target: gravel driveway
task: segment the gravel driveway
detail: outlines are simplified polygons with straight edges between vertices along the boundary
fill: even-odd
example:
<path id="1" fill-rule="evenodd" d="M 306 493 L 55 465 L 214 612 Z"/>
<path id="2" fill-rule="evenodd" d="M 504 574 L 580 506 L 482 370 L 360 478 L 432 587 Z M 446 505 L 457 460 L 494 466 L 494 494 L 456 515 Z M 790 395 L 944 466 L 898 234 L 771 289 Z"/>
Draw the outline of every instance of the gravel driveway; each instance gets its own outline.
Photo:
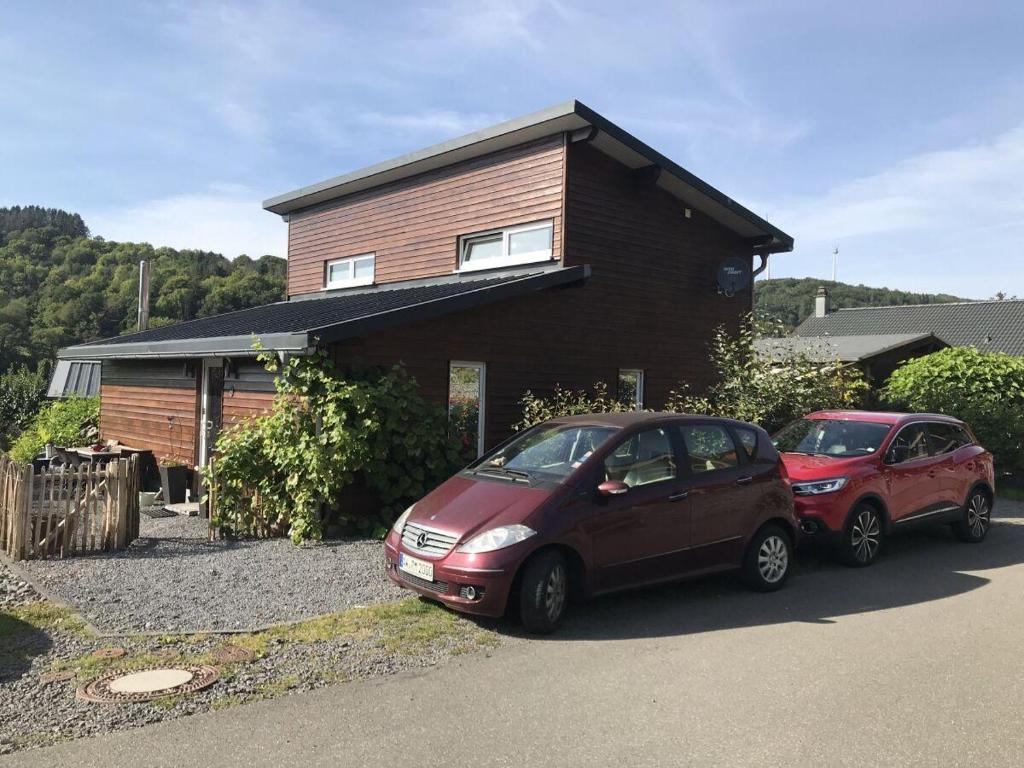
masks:
<path id="1" fill-rule="evenodd" d="M 393 600 L 408 594 L 390 584 L 382 568 L 382 544 L 377 541 L 341 541 L 298 547 L 283 539 L 257 541 L 207 542 L 206 521 L 198 518 L 178 517 L 153 519 L 142 515 L 139 538 L 126 551 L 84 557 L 26 562 L 17 564 L 38 586 L 75 606 L 94 626 L 105 632 L 190 632 L 255 628 L 276 622 L 297 620 L 340 611 L 353 606 Z"/>

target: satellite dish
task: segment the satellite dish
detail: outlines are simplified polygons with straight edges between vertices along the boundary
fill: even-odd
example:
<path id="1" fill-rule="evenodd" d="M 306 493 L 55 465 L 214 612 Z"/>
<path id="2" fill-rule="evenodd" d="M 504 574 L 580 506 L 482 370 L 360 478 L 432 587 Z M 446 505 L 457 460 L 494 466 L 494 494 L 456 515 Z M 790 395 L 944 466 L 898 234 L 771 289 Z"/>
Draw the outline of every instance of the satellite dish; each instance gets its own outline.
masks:
<path id="1" fill-rule="evenodd" d="M 733 296 L 738 292 L 742 291 L 749 287 L 751 280 L 751 265 L 749 261 L 738 257 L 729 257 L 722 262 L 718 269 L 717 278 L 719 293 L 729 296 Z"/>

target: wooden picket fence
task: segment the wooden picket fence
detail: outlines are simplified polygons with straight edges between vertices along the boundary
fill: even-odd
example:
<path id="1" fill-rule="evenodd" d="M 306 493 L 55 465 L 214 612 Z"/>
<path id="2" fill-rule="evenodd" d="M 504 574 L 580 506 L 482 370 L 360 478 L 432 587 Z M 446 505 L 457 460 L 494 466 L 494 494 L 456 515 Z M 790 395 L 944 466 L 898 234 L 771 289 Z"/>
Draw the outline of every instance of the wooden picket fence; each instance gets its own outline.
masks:
<path id="1" fill-rule="evenodd" d="M 65 556 L 123 549 L 138 536 L 140 474 L 137 456 L 97 465 L 50 467 L 35 470 L 31 464 L 20 464 L 0 454 L 0 548 L 14 560 Z"/>

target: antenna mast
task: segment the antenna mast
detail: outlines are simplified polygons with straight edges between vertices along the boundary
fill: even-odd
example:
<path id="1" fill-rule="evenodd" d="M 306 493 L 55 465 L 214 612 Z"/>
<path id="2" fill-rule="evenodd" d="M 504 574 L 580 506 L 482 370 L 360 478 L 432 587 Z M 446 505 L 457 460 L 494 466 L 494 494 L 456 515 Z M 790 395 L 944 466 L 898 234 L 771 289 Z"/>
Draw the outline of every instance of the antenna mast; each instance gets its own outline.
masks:
<path id="1" fill-rule="evenodd" d="M 838 260 L 839 250 L 838 246 L 835 246 L 833 252 L 832 275 L 832 282 L 837 282 L 837 274 Z"/>

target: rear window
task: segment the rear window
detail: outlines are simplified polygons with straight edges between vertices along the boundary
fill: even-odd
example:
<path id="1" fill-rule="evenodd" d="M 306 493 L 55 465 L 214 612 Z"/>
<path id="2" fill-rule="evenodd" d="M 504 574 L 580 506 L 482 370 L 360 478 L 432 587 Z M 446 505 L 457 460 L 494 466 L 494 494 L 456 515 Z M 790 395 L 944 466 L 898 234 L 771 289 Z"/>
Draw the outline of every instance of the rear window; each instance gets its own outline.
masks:
<path id="1" fill-rule="evenodd" d="M 870 455 L 878 451 L 892 425 L 879 423 L 847 420 L 813 419 L 802 419 L 788 425 L 775 435 L 773 443 L 779 451 L 784 452 L 828 456 L 840 458 Z"/>
<path id="2" fill-rule="evenodd" d="M 943 454 L 952 452 L 962 447 L 972 444 L 973 440 L 964 428 L 954 424 L 934 422 L 927 425 L 927 429 L 935 454 Z"/>

